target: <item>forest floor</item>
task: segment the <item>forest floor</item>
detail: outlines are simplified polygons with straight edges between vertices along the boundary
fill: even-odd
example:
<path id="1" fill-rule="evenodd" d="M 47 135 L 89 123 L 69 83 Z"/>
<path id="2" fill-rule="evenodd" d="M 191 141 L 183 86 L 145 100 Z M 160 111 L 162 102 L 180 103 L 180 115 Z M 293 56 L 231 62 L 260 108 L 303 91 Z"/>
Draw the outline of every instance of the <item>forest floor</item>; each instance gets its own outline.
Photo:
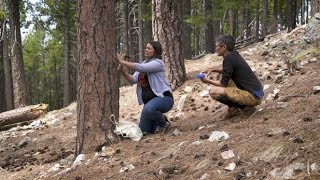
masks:
<path id="1" fill-rule="evenodd" d="M 194 77 L 203 69 L 222 63 L 222 58 L 215 55 L 207 55 L 197 60 L 189 60 L 185 62 L 188 79 L 181 87 L 174 91 L 175 106 L 167 115 L 170 119 L 172 126 L 166 134 L 157 134 L 144 136 L 139 142 L 127 139 L 107 147 L 104 153 L 85 154 L 81 162 L 74 164 L 75 139 L 76 135 L 76 104 L 74 103 L 63 109 L 49 112 L 44 116 L 34 121 L 31 125 L 18 127 L 0 132 L 0 179 L 91 179 L 239 179 L 320 179 L 320 92 L 313 88 L 320 85 L 320 52 L 306 54 L 301 60 L 302 68 L 290 74 L 287 68 L 286 61 L 301 47 L 304 28 L 300 27 L 290 33 L 280 32 L 268 37 L 262 42 L 238 50 L 256 72 L 265 87 L 265 96 L 261 105 L 257 107 L 257 112 L 250 117 L 240 116 L 229 119 L 223 119 L 228 108 L 204 95 L 208 87 Z M 135 95 L 135 86 L 120 88 L 120 118 L 128 121 L 137 122 L 142 107 L 138 105 Z M 230 138 L 224 140 L 210 141 L 214 131 L 225 131 Z M 193 92 L 185 92 L 186 85 L 192 87 Z M 183 104 L 181 99 L 183 95 L 187 96 Z"/>

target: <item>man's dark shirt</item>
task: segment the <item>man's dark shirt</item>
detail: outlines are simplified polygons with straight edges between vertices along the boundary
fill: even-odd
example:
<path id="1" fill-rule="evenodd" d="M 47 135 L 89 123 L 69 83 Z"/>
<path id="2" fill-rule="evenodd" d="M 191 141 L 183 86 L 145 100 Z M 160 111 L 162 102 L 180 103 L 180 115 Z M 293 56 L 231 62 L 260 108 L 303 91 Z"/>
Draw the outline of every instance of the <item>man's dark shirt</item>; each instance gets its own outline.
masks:
<path id="1" fill-rule="evenodd" d="M 251 69 L 247 63 L 237 51 L 230 51 L 224 58 L 223 63 L 223 67 L 222 78 L 220 82 L 223 86 L 227 87 L 230 79 L 234 81 L 236 85 L 239 89 L 246 90 L 253 94 L 257 94 L 254 92 L 262 92 L 262 97 L 263 95 L 263 88 L 261 83 L 257 77 Z"/>

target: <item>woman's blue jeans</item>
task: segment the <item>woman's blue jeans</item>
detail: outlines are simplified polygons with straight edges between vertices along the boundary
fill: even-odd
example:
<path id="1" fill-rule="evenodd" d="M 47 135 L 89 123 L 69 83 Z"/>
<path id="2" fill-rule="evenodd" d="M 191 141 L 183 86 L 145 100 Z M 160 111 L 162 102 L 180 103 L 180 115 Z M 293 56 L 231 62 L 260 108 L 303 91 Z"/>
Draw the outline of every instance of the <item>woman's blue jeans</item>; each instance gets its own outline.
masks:
<path id="1" fill-rule="evenodd" d="M 166 122 L 164 116 L 162 113 L 168 112 L 173 106 L 174 102 L 173 98 L 166 96 L 162 97 L 164 98 L 159 97 L 155 97 L 145 104 L 144 105 L 141 115 L 140 119 L 139 126 L 142 132 L 150 133 L 154 133 L 157 127 L 157 126 L 164 127 Z"/>

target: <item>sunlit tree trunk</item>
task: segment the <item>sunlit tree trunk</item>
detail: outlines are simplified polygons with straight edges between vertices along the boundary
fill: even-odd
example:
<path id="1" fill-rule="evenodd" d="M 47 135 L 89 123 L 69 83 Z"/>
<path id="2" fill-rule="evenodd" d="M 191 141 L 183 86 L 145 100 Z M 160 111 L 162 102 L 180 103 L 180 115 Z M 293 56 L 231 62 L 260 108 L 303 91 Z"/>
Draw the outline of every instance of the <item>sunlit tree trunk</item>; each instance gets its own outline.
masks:
<path id="1" fill-rule="evenodd" d="M 174 0 L 153 0 L 153 34 L 155 40 L 159 40 L 163 48 L 163 60 L 165 61 L 166 65 L 168 79 L 173 89 L 179 87 L 186 79 L 186 74 L 184 60 L 183 56 L 182 35 L 181 28 L 182 30 L 182 3 L 178 1 Z"/>
<path id="2" fill-rule="evenodd" d="M 116 33 L 115 32 L 115 0 L 98 0 L 94 1 L 88 0 L 78 0 L 77 16 L 78 22 L 77 31 L 78 57 L 77 86 L 78 84 L 77 103 L 77 125 L 76 154 L 92 152 L 103 145 L 108 145 L 118 141 L 114 132 L 115 125 L 108 118 L 113 114 L 118 120 L 119 112 L 119 77 L 117 71 L 117 64 L 115 58 Z"/>

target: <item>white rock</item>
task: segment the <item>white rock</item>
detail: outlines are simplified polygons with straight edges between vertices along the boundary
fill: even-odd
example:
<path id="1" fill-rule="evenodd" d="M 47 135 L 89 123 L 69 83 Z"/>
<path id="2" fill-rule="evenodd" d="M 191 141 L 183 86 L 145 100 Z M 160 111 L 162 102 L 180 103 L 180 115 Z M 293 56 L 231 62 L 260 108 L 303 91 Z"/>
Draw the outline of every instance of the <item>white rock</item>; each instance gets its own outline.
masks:
<path id="1" fill-rule="evenodd" d="M 313 89 L 313 93 L 315 94 L 320 92 L 320 86 L 314 86 Z"/>
<path id="2" fill-rule="evenodd" d="M 196 141 L 191 144 L 195 145 L 199 145 L 203 143 L 200 141 Z"/>
<path id="3" fill-rule="evenodd" d="M 210 175 L 206 173 L 202 175 L 199 180 L 204 180 L 208 178 L 209 176 Z"/>
<path id="4" fill-rule="evenodd" d="M 48 170 L 48 172 L 55 172 L 59 170 L 60 170 L 60 164 L 55 164 L 53 167 Z"/>
<path id="5" fill-rule="evenodd" d="M 210 160 L 208 159 L 204 159 L 204 160 L 197 164 L 196 169 L 197 170 L 207 167 L 210 163 Z"/>
<path id="6" fill-rule="evenodd" d="M 225 166 L 225 170 L 229 171 L 233 171 L 236 167 L 236 164 L 234 163 L 230 163 L 226 168 Z"/>
<path id="7" fill-rule="evenodd" d="M 229 135 L 224 131 L 213 131 L 210 136 L 208 140 L 212 142 L 215 141 L 223 141 L 228 139 L 229 137 Z"/>
<path id="8" fill-rule="evenodd" d="M 189 93 L 193 91 L 193 87 L 189 86 L 186 86 L 184 89 L 185 92 Z"/>
<path id="9" fill-rule="evenodd" d="M 230 151 L 225 151 L 221 153 L 221 155 L 223 159 L 229 159 L 235 156 L 233 152 L 233 150 L 228 150 Z"/>
<path id="10" fill-rule="evenodd" d="M 310 58 L 309 63 L 311 63 L 318 61 L 317 60 L 317 58 L 315 57 L 311 59 Z"/>
<path id="11" fill-rule="evenodd" d="M 209 91 L 208 90 L 204 90 L 198 94 L 202 97 L 208 97 L 209 95 Z"/>
<path id="12" fill-rule="evenodd" d="M 319 167 L 316 163 L 314 163 L 310 165 L 310 170 L 313 171 L 318 171 Z"/>
<path id="13" fill-rule="evenodd" d="M 81 164 L 81 162 L 85 160 L 85 154 L 79 154 L 76 158 L 73 164 L 73 166 L 77 166 Z"/>
<path id="14" fill-rule="evenodd" d="M 266 83 L 263 87 L 263 90 L 265 90 L 269 89 L 271 85 L 267 84 Z"/>
<path id="15" fill-rule="evenodd" d="M 120 169 L 120 173 L 125 172 L 127 172 L 136 168 L 131 164 L 129 164 L 125 166 Z"/>
<path id="16" fill-rule="evenodd" d="M 179 136 L 177 135 L 183 134 L 176 128 L 173 133 L 174 136 Z"/>

